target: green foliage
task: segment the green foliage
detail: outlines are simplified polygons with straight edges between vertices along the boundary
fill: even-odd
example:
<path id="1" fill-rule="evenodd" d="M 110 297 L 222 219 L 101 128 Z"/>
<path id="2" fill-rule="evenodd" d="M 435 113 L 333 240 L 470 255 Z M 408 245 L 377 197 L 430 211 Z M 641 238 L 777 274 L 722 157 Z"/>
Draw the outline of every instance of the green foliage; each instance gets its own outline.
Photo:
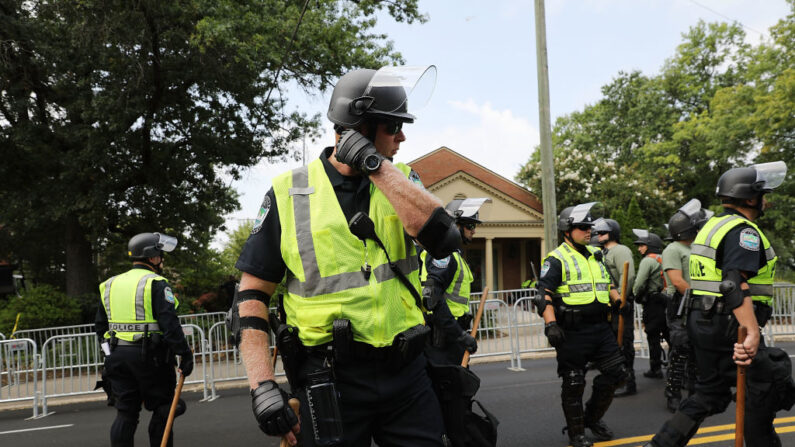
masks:
<path id="1" fill-rule="evenodd" d="M 621 243 L 629 247 L 633 255 L 635 266 L 638 266 L 641 258 L 639 252 L 637 251 L 633 242 L 637 239 L 632 230 L 635 229 L 648 229 L 643 213 L 634 197 L 625 210 L 616 212 L 614 218 L 619 224 L 621 228 Z"/>
<path id="2" fill-rule="evenodd" d="M 386 11 L 398 21 L 424 22 L 416 0 L 374 1 L 321 0 L 310 2 L 294 42 L 290 44 L 304 1 L 248 0 L 104 1 L 86 0 L 78 2 L 10 2 L 4 7 L 0 37 L 0 145 L 3 149 L 0 190 L 0 246 L 7 247 L 12 259 L 24 261 L 35 279 L 65 285 L 71 294 L 93 293 L 100 274 L 115 269 L 117 249 L 137 232 L 162 231 L 181 237 L 180 255 L 187 265 L 209 255 L 204 249 L 214 233 L 223 229 L 223 216 L 239 206 L 229 181 L 264 157 L 288 158 L 297 140 L 316 136 L 320 118 L 292 110 L 286 99 L 288 86 L 297 85 L 312 94 L 329 87 L 334 79 L 353 67 L 375 67 L 403 60 L 385 35 L 372 32 L 378 12 Z M 103 262 L 94 265 L 99 253 Z"/>
<path id="3" fill-rule="evenodd" d="M 613 81 L 602 88 L 603 98 L 596 103 L 557 119 L 552 136 L 555 165 L 556 192 L 559 208 L 588 201 L 603 201 L 623 227 L 633 218 L 621 214 L 638 212 L 630 210 L 634 200 L 646 225 L 634 228 L 649 228 L 662 237 L 666 234 L 663 227 L 675 210 L 691 198 L 698 198 L 705 207 L 719 208 L 714 192 L 719 176 L 731 167 L 783 159 L 791 169 L 795 164 L 795 52 L 795 0 L 788 0 L 792 11 L 770 30 L 772 39 L 754 47 L 745 42 L 743 29 L 737 24 L 708 24 L 700 22 L 683 35 L 683 42 L 657 75 L 647 76 L 637 73 L 619 73 Z M 790 174 L 783 185 L 767 197 L 776 206 L 759 220 L 780 258 L 780 269 L 795 270 L 795 237 L 791 230 L 791 216 L 795 214 L 795 182 Z M 515 179 L 535 191 L 540 191 L 541 175 L 539 154 L 536 150 Z M 632 223 L 624 229 L 631 232 Z"/>
<path id="4" fill-rule="evenodd" d="M 17 314 L 22 313 L 16 330 L 31 329 L 67 325 L 73 325 L 86 323 L 81 318 L 81 309 L 77 300 L 68 296 L 54 287 L 47 285 L 40 285 L 27 289 L 22 297 L 11 297 L 7 305 L 0 312 L 0 332 L 9 336 L 14 326 Z"/>

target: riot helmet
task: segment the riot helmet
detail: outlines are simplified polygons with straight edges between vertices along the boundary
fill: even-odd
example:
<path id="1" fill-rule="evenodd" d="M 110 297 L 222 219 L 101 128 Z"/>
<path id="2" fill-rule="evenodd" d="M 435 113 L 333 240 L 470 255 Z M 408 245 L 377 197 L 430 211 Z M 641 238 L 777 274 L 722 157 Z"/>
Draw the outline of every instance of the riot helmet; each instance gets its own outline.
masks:
<path id="1" fill-rule="evenodd" d="M 487 202 L 491 202 L 491 198 L 467 198 L 465 199 L 455 199 L 448 203 L 445 208 L 448 212 L 454 216 L 457 224 L 461 233 L 462 241 L 466 244 L 470 243 L 471 239 L 467 238 L 463 230 L 467 228 L 474 230 L 475 225 L 481 224 L 479 212 L 483 204 Z"/>
<path id="2" fill-rule="evenodd" d="M 646 230 L 642 229 L 632 229 L 633 233 L 637 236 L 637 239 L 633 242 L 637 245 L 645 245 L 648 247 L 647 252 L 659 254 L 662 252 L 663 242 L 661 238 L 657 235 Z"/>
<path id="3" fill-rule="evenodd" d="M 607 219 L 603 218 L 597 220 L 594 225 L 593 231 L 594 231 L 598 234 L 608 234 L 611 241 L 619 242 L 621 234 L 621 228 L 618 222 L 613 219 Z"/>
<path id="4" fill-rule="evenodd" d="M 674 214 L 669 220 L 668 225 L 668 229 L 672 239 L 676 241 L 689 240 L 693 240 L 700 229 L 714 213 L 712 211 L 701 208 L 701 202 L 694 198 L 689 201 L 678 210 Z"/>
<path id="5" fill-rule="evenodd" d="M 588 227 L 592 227 L 595 221 L 603 216 L 604 208 L 600 202 L 588 202 L 590 203 L 581 204 L 574 206 L 564 208 L 561 212 L 558 219 L 558 230 L 564 233 L 570 231 L 575 227 L 579 226 Z"/>
<path id="6" fill-rule="evenodd" d="M 412 123 L 416 117 L 408 112 L 408 97 L 412 98 L 412 109 L 416 110 L 424 106 L 434 89 L 436 76 L 436 66 L 429 66 L 413 66 L 383 67 L 379 70 L 359 69 L 347 73 L 340 78 L 333 90 L 327 114 L 329 120 L 341 128 L 356 128 L 368 118 L 383 119 Z"/>
<path id="7" fill-rule="evenodd" d="M 781 161 L 753 165 L 748 167 L 733 168 L 723 173 L 719 179 L 716 190 L 716 196 L 723 197 L 741 199 L 752 199 L 766 193 L 768 193 L 782 184 L 786 176 L 787 168 L 785 162 Z"/>
<path id="8" fill-rule="evenodd" d="M 146 259 L 148 258 L 162 256 L 164 252 L 170 252 L 174 250 L 178 242 L 175 237 L 170 236 L 155 232 L 156 233 L 141 233 L 132 237 L 128 243 L 128 256 L 134 259 Z"/>

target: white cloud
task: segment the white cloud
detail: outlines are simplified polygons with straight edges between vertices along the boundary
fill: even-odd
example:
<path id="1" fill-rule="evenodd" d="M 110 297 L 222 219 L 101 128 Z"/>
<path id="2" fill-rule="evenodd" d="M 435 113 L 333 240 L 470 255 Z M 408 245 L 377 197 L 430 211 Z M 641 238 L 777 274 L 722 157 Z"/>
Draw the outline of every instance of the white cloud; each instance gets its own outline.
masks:
<path id="1" fill-rule="evenodd" d="M 529 158 L 533 148 L 539 144 L 540 139 L 538 129 L 527 118 L 515 115 L 510 109 L 497 110 L 488 102 L 480 104 L 471 99 L 463 101 L 448 101 L 452 109 L 463 112 L 463 116 L 471 116 L 471 120 L 464 120 L 461 124 L 449 125 L 440 129 L 430 130 L 426 127 L 419 127 L 415 133 L 408 128 L 407 140 L 399 154 L 399 160 L 408 161 L 417 158 L 444 145 L 487 168 L 509 179 L 513 178 L 520 168 Z"/>

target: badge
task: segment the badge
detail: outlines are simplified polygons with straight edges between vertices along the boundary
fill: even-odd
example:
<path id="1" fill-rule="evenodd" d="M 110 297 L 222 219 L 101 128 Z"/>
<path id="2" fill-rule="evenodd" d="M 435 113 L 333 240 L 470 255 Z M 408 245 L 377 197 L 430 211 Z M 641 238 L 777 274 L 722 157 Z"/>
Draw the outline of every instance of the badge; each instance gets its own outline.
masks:
<path id="1" fill-rule="evenodd" d="M 269 212 L 271 205 L 271 201 L 270 197 L 266 194 L 261 205 L 259 212 L 255 220 L 254 225 L 251 231 L 251 234 L 256 234 L 261 228 Z"/>
<path id="2" fill-rule="evenodd" d="M 424 189 L 424 186 L 420 178 L 418 173 L 416 171 L 412 170 L 409 175 L 409 180 L 418 185 Z"/>
<path id="3" fill-rule="evenodd" d="M 174 304 L 176 299 L 170 287 L 166 287 L 164 291 L 166 301 L 170 303 Z"/>
<path id="4" fill-rule="evenodd" d="M 450 256 L 447 257 L 442 259 L 433 259 L 432 261 L 432 265 L 438 268 L 442 269 L 446 268 L 449 264 L 450 260 Z"/>
<path id="5" fill-rule="evenodd" d="M 540 272 L 540 277 L 543 278 L 549 270 L 550 268 L 550 263 L 548 260 L 543 263 L 542 268 Z"/>
<path id="6" fill-rule="evenodd" d="M 742 230 L 740 235 L 739 242 L 740 247 L 750 251 L 760 251 L 760 238 L 758 234 L 753 228 L 747 228 Z"/>

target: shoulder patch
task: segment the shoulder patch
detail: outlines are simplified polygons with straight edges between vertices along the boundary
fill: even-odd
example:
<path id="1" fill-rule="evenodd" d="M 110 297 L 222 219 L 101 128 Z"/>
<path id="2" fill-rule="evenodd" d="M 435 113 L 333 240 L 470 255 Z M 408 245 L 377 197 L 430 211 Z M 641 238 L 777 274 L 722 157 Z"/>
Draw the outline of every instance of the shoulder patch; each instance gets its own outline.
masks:
<path id="1" fill-rule="evenodd" d="M 442 259 L 433 259 L 431 264 L 438 268 L 442 269 L 447 268 L 450 262 L 450 256 L 447 257 Z"/>
<path id="2" fill-rule="evenodd" d="M 254 225 L 251 231 L 251 234 L 255 234 L 259 232 L 269 212 L 271 205 L 271 201 L 270 197 L 266 194 L 261 205 L 259 212 L 255 220 Z"/>
<path id="3" fill-rule="evenodd" d="M 540 278 L 542 278 L 546 275 L 550 268 L 550 263 L 547 259 L 543 264 L 540 273 Z"/>
<path id="4" fill-rule="evenodd" d="M 760 238 L 757 232 L 752 228 L 746 228 L 741 231 L 739 239 L 739 243 L 740 247 L 750 251 L 760 251 Z"/>
<path id="5" fill-rule="evenodd" d="M 165 298 L 169 303 L 175 303 L 175 297 L 170 287 L 166 287 L 164 290 Z"/>
<path id="6" fill-rule="evenodd" d="M 414 183 L 424 188 L 424 186 L 421 180 L 419 175 L 416 171 L 412 170 L 411 169 L 410 175 L 409 173 L 408 179 Z"/>

